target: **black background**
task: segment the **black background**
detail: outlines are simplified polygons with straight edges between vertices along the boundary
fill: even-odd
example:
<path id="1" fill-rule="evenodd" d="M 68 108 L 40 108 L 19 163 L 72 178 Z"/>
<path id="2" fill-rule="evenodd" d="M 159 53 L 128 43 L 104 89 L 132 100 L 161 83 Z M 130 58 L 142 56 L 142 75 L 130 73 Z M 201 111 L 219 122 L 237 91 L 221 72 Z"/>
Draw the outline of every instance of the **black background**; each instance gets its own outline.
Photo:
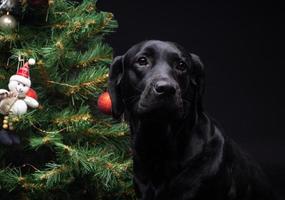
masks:
<path id="1" fill-rule="evenodd" d="M 106 39 L 114 49 L 116 55 L 122 54 L 130 47 L 141 40 L 152 39 L 168 40 L 178 42 L 190 51 L 199 55 L 206 67 L 206 87 L 205 102 L 208 113 L 222 124 L 227 133 L 239 143 L 241 147 L 251 154 L 262 166 L 279 194 L 285 197 L 285 151 L 284 86 L 282 80 L 285 70 L 285 49 L 282 29 L 285 25 L 282 14 L 282 6 L 273 1 L 244 3 L 231 1 L 220 2 L 186 1 L 179 0 L 173 1 L 144 0 L 140 1 L 128 0 L 101 0 L 98 4 L 99 9 L 112 12 L 119 23 L 119 27 L 116 32 Z"/>

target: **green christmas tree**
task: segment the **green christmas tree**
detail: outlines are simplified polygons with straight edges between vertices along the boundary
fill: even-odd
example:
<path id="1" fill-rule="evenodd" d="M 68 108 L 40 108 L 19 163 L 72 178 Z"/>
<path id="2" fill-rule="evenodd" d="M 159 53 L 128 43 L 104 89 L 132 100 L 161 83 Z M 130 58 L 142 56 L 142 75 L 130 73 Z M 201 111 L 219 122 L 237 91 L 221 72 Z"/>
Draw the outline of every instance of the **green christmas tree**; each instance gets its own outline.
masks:
<path id="1" fill-rule="evenodd" d="M 0 145 L 0 199 L 126 199 L 133 199 L 132 183 L 130 174 L 131 166 L 130 154 L 128 146 L 129 138 L 126 125 L 112 120 L 110 116 L 99 111 L 96 103 L 98 98 L 107 88 L 108 68 L 112 60 L 112 48 L 104 42 L 104 37 L 115 30 L 117 23 L 111 13 L 99 11 L 94 0 L 85 0 L 79 4 L 65 0 L 50 0 L 40 4 L 30 5 L 33 1 L 13 6 L 18 7 L 18 12 L 8 14 L 15 17 L 19 25 L 15 28 L 6 24 L 0 24 L 0 89 L 8 90 L 9 78 L 17 73 L 17 66 L 21 67 L 30 58 L 34 58 L 37 62 L 29 67 L 32 87 L 37 93 L 40 106 L 35 109 L 29 108 L 25 114 L 7 118 L 6 114 L 0 114 L 0 133 L 14 134 L 20 138 L 20 144 Z M 13 130 L 2 128 L 5 118 L 13 122 Z M 3 9 L 1 15 L 7 17 L 6 9 Z M 19 59 L 24 59 L 23 64 Z"/>

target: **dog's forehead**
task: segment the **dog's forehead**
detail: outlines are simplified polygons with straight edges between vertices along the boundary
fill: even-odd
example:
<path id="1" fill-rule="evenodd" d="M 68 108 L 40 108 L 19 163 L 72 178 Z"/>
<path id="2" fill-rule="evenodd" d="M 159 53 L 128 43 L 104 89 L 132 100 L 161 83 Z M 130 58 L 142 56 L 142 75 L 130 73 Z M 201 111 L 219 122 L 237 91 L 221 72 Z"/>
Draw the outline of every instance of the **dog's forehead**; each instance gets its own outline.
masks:
<path id="1" fill-rule="evenodd" d="M 139 43 L 135 45 L 130 49 L 127 51 L 127 55 L 133 56 L 134 55 L 142 53 L 155 53 L 153 52 L 160 53 L 170 53 L 184 55 L 186 56 L 187 52 L 184 48 L 177 44 L 172 42 L 156 40 L 149 40 L 151 41 L 147 41 Z"/>

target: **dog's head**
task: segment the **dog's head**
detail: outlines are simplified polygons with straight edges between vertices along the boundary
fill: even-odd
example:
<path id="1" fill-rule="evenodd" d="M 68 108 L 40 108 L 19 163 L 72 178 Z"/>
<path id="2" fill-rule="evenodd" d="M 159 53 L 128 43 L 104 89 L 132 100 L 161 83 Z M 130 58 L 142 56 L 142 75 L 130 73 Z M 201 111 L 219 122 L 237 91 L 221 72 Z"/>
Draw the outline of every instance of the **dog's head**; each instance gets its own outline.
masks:
<path id="1" fill-rule="evenodd" d="M 119 118 L 124 112 L 127 114 L 134 114 L 137 116 L 143 116 L 159 118 L 180 118 L 188 114 L 193 107 L 196 112 L 202 109 L 201 99 L 204 89 L 204 69 L 199 57 L 186 51 L 185 49 L 176 43 L 152 40 L 150 41 L 145 41 L 135 45 L 127 51 L 124 55 L 116 57 L 111 65 L 109 77 L 109 91 L 112 102 L 112 113 L 115 118 Z"/>

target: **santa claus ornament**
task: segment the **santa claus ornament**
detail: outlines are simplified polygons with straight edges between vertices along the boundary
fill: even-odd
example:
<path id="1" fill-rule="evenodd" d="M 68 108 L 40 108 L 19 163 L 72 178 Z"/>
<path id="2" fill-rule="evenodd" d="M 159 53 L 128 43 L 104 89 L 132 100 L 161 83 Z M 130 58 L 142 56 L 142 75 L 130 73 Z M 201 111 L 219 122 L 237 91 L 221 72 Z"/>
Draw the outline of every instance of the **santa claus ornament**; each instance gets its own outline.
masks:
<path id="1" fill-rule="evenodd" d="M 0 112 L 4 117 L 2 128 L 4 128 L 0 132 L 0 143 L 7 145 L 17 144 L 21 143 L 19 137 L 13 133 L 14 128 L 13 126 L 13 122 L 17 121 L 17 117 L 27 112 L 28 107 L 33 108 L 37 108 L 39 105 L 35 91 L 31 89 L 31 82 L 30 78 L 29 69 L 30 65 L 35 65 L 35 59 L 29 59 L 29 61 L 24 64 L 21 68 L 19 68 L 16 74 L 10 77 L 10 80 L 8 85 L 9 91 L 4 89 L 0 89 Z"/>

